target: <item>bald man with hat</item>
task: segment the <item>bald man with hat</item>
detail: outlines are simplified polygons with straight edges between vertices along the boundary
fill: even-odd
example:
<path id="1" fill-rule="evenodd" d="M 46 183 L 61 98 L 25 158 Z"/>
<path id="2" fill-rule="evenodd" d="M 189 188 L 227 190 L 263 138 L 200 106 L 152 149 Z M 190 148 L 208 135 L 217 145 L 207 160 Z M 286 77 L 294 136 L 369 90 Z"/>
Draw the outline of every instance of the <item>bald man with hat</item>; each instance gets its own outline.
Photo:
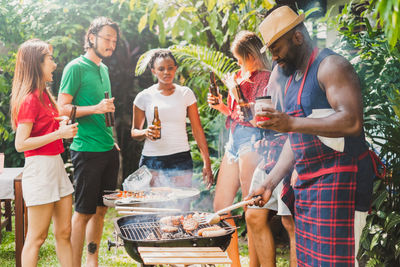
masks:
<path id="1" fill-rule="evenodd" d="M 273 190 L 294 165 L 298 177 L 294 184 L 295 202 L 296 244 L 298 266 L 355 266 L 354 218 L 357 198 L 358 209 L 367 209 L 370 204 L 373 172 L 368 172 L 363 183 L 356 184 L 359 169 L 367 169 L 371 162 L 363 131 L 363 112 L 360 82 L 355 70 L 346 59 L 328 49 L 319 50 L 313 43 L 303 23 L 305 14 L 299 15 L 286 5 L 271 12 L 260 25 L 259 29 L 265 43 L 264 50 L 268 49 L 279 66 L 290 77 L 285 88 L 284 113 L 274 109 L 265 109 L 255 115 L 268 117 L 271 119 L 257 123 L 259 127 L 280 132 L 287 132 L 289 136 L 278 161 L 261 187 L 252 192 L 251 195 L 262 194 L 263 198 L 257 205 L 264 205 L 269 199 Z"/>

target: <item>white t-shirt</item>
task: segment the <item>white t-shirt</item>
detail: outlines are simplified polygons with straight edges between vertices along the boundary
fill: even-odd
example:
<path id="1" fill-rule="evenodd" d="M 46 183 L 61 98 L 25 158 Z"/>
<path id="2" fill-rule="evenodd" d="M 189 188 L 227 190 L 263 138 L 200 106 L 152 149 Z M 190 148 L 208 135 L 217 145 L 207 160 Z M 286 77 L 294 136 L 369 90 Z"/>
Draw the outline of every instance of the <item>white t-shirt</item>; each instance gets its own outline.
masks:
<path id="1" fill-rule="evenodd" d="M 174 93 L 168 96 L 162 95 L 158 89 L 158 84 L 155 84 L 139 93 L 134 100 L 134 105 L 145 112 L 146 120 L 148 125 L 151 125 L 154 117 L 154 106 L 158 106 L 159 116 L 161 123 L 161 139 L 154 141 L 152 141 L 146 138 L 145 141 L 142 153 L 145 156 L 161 156 L 173 154 L 190 150 L 186 128 L 187 107 L 197 102 L 193 91 L 189 88 L 174 84 L 175 88 Z"/>

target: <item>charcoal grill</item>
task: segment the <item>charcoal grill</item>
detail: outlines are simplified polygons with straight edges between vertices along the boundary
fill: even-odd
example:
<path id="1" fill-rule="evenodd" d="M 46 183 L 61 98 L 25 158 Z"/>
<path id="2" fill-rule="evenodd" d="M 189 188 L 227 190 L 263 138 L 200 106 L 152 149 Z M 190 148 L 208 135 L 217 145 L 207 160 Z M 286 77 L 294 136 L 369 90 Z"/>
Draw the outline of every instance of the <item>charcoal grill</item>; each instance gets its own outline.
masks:
<path id="1" fill-rule="evenodd" d="M 227 222 L 221 221 L 218 225 L 227 230 L 225 235 L 214 237 L 204 237 L 196 235 L 198 229 L 210 226 L 211 225 L 200 225 L 199 228 L 191 235 L 187 233 L 180 227 L 174 238 L 169 238 L 159 239 L 161 235 L 159 219 L 164 216 L 177 215 L 185 215 L 192 214 L 195 212 L 184 212 L 179 214 L 175 213 L 159 215 L 143 215 L 127 216 L 115 219 L 114 224 L 117 234 L 123 241 L 125 249 L 132 258 L 138 262 L 143 263 L 143 261 L 138 251 L 138 247 L 220 247 L 224 252 L 229 244 L 234 230 Z M 147 239 L 150 234 L 154 235 L 157 239 L 155 240 Z"/>

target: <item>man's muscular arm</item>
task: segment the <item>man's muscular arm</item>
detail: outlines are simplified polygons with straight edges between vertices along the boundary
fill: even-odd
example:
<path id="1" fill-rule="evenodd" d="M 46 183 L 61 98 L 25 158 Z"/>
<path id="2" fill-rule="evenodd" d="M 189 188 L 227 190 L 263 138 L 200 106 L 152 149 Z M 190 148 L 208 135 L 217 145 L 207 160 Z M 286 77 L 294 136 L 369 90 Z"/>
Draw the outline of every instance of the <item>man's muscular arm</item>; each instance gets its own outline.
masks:
<path id="1" fill-rule="evenodd" d="M 263 183 L 260 187 L 249 193 L 249 194 L 245 199 L 249 199 L 257 195 L 262 195 L 262 199 L 255 202 L 256 205 L 262 206 L 266 204 L 270 198 L 273 191 L 280 182 L 285 176 L 287 174 L 291 171 L 295 163 L 293 151 L 292 151 L 289 138 L 288 138 L 285 143 L 283 147 L 282 151 L 276 164 L 271 171 L 267 176 Z"/>

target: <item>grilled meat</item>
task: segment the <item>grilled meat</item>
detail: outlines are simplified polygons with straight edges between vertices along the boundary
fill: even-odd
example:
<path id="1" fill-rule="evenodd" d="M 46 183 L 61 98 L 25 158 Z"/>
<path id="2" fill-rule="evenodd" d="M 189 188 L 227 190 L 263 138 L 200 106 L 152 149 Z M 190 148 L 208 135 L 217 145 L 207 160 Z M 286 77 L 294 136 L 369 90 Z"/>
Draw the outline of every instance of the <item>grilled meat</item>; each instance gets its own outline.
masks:
<path id="1" fill-rule="evenodd" d="M 222 228 L 220 230 L 206 231 L 205 230 L 202 234 L 203 237 L 212 237 L 221 236 L 227 234 L 227 230 L 226 230 Z"/>
<path id="2" fill-rule="evenodd" d="M 162 232 L 173 233 L 178 231 L 178 227 L 170 225 L 161 225 L 160 228 Z"/>
<path id="3" fill-rule="evenodd" d="M 182 226 L 185 231 L 187 232 L 191 232 L 197 229 L 199 225 L 199 223 L 196 219 L 192 218 L 193 217 L 187 218 L 190 216 L 187 216 L 182 222 Z"/>
<path id="4" fill-rule="evenodd" d="M 210 231 L 214 231 L 222 229 L 219 225 L 214 225 L 214 226 L 203 228 L 198 230 L 197 234 L 200 236 L 202 236 L 204 232 Z"/>
<path id="5" fill-rule="evenodd" d="M 172 226 L 179 226 L 181 223 L 182 218 L 183 220 L 183 216 L 167 216 L 160 218 L 160 220 L 159 220 L 161 224 Z"/>

